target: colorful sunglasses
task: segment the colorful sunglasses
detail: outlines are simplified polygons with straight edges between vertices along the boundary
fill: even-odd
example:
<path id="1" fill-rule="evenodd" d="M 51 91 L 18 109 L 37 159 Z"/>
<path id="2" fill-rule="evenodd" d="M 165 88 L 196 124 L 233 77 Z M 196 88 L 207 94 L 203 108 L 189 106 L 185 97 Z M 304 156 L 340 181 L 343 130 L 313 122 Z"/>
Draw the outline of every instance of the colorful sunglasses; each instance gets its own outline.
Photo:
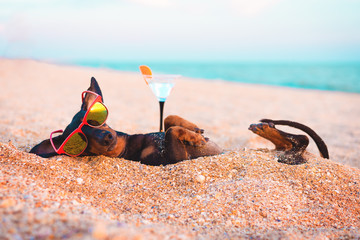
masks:
<path id="1" fill-rule="evenodd" d="M 82 102 L 84 102 L 85 94 L 92 94 L 96 96 L 95 100 L 92 103 L 85 114 L 82 122 L 65 140 L 58 149 L 55 146 L 53 140 L 53 134 L 58 133 L 63 133 L 63 130 L 59 130 L 55 131 L 50 134 L 50 141 L 53 147 L 57 154 L 62 154 L 64 153 L 70 156 L 74 157 L 78 156 L 84 152 L 88 144 L 88 141 L 85 135 L 82 131 L 81 128 L 85 125 L 96 128 L 100 127 L 105 123 L 108 116 L 108 110 L 102 102 L 101 96 L 91 91 L 83 91 L 82 94 Z"/>

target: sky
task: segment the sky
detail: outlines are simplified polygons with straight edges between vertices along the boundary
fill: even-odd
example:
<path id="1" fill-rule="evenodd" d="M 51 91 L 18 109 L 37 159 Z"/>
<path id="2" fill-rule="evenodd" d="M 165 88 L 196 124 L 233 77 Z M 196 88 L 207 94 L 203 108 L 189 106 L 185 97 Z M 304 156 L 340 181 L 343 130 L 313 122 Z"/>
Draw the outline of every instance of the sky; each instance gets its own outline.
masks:
<path id="1" fill-rule="evenodd" d="M 101 1 L 89 0 L 0 0 L 0 57 L 13 58 L 30 58 L 42 60 L 67 61 L 82 60 L 135 61 L 151 60 L 156 61 L 360 61 L 360 0 L 179 0 L 105 0 Z"/>

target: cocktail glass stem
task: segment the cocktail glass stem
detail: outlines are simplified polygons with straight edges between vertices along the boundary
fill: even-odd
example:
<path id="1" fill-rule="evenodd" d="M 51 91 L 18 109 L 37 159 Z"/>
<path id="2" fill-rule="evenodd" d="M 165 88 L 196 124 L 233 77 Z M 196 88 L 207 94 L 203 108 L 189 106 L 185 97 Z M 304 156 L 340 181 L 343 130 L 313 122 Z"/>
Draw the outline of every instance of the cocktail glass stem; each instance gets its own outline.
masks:
<path id="1" fill-rule="evenodd" d="M 159 101 L 160 111 L 160 132 L 164 131 L 163 130 L 163 112 L 165 101 Z"/>

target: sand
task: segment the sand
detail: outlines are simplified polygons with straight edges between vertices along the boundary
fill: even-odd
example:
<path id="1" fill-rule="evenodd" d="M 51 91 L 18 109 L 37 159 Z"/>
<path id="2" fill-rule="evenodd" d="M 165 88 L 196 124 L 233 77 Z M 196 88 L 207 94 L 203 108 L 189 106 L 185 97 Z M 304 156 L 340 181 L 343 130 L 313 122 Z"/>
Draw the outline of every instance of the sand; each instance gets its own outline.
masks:
<path id="1" fill-rule="evenodd" d="M 48 137 L 51 131 L 65 128 L 80 107 L 82 91 L 87 89 L 92 75 L 99 81 L 109 113 L 108 124 L 114 129 L 129 133 L 144 133 L 158 130 L 158 102 L 139 74 L 102 69 L 83 68 L 25 60 L 14 60 L 0 59 L 1 106 L 0 123 L 0 239 L 56 238 L 87 239 L 207 239 L 250 238 L 331 239 L 360 237 L 360 157 L 360 94 L 296 89 L 182 78 L 177 83 L 165 105 L 165 115 L 176 114 L 194 122 L 206 130 L 205 135 L 227 150 L 221 155 L 190 160 L 173 165 L 154 167 L 118 158 L 109 158 L 104 156 L 75 158 L 60 155 L 47 160 L 28 153 L 32 146 Z M 293 166 L 277 163 L 276 152 L 268 150 L 273 148 L 272 144 L 247 130 L 248 126 L 262 118 L 285 119 L 301 122 L 313 128 L 327 143 L 331 160 L 321 158 L 313 141 L 308 148 L 308 164 Z M 293 133 L 300 132 L 289 128 L 280 128 Z"/>

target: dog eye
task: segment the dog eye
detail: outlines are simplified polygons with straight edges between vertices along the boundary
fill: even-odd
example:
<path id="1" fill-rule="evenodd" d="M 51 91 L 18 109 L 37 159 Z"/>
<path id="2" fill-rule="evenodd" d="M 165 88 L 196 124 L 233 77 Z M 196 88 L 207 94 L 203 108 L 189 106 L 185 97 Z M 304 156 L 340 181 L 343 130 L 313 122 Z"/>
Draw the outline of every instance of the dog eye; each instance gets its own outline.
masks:
<path id="1" fill-rule="evenodd" d="M 97 126 L 101 125 L 98 121 L 94 120 L 90 120 L 86 121 L 89 122 L 87 123 L 93 126 Z"/>

